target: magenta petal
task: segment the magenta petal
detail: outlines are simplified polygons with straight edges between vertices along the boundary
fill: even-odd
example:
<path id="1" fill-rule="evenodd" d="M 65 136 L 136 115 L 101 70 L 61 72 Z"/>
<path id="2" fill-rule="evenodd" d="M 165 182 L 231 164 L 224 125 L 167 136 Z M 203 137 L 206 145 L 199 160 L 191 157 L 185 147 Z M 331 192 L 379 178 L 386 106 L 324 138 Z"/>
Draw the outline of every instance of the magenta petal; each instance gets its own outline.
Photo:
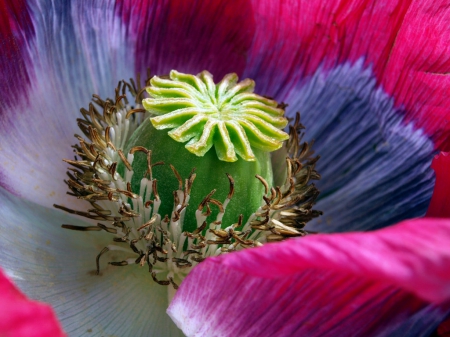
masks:
<path id="1" fill-rule="evenodd" d="M 310 236 L 206 260 L 192 271 L 182 284 L 168 310 L 169 314 L 186 334 L 199 336 L 224 335 L 252 336 L 262 334 L 280 336 L 299 335 L 312 336 L 321 335 L 385 335 L 399 327 L 405 319 L 419 316 L 428 310 L 439 310 L 439 305 L 450 299 L 450 245 L 450 221 L 419 219 L 404 222 L 393 227 L 370 233 L 358 233 Z M 443 320 L 445 311 L 430 316 Z"/>
<path id="2" fill-rule="evenodd" d="M 446 151 L 450 150 L 450 117 L 448 92 L 450 88 L 450 79 L 448 75 L 450 68 L 450 9 L 446 0 L 421 0 L 412 2 L 407 11 L 399 28 L 389 54 L 388 62 L 383 75 L 382 83 L 385 87 L 387 92 L 396 97 L 398 106 L 404 106 L 407 112 L 407 121 L 412 120 L 428 134 L 432 135 L 437 147 Z"/>
<path id="3" fill-rule="evenodd" d="M 49 305 L 43 303 L 32 301 L 26 298 L 0 270 L 0 335 L 3 336 L 26 337 L 41 337 L 53 336 L 51 337 L 65 336 L 55 315 L 52 309 Z"/>
<path id="4" fill-rule="evenodd" d="M 292 2 L 284 1 L 266 1 L 254 0 L 256 31 L 254 42 L 249 53 L 246 75 L 256 80 L 259 90 L 266 94 L 284 98 L 290 91 L 315 72 L 320 65 L 326 70 L 347 62 L 352 64 L 363 58 L 365 67 L 371 68 L 377 78 L 378 82 L 388 94 L 395 98 L 395 106 L 405 110 L 406 122 L 412 121 L 436 142 L 436 147 L 446 151 L 450 150 L 450 114 L 448 109 L 450 97 L 447 93 L 450 88 L 450 79 L 448 75 L 450 68 L 450 11 L 447 1 L 441 0 L 434 1 L 428 0 L 411 1 L 397 0 L 345 0 L 337 1 L 301 0 Z"/>
<path id="5" fill-rule="evenodd" d="M 436 176 L 436 180 L 435 187 L 428 211 L 427 212 L 427 216 L 431 217 L 435 217 L 450 218 L 450 153 L 441 152 L 440 154 L 435 157 L 432 164 L 432 168 L 435 170 Z"/>
<path id="6" fill-rule="evenodd" d="M 304 78 L 314 73 L 319 66 L 329 69 L 346 62 L 354 63 L 361 58 L 365 59 L 365 67 L 372 67 L 376 74 L 382 73 L 386 64 L 389 54 L 410 2 L 401 0 L 381 0 L 377 1 L 367 0 L 344 0 L 336 1 L 304 0 L 292 2 L 284 1 L 279 2 L 253 0 L 257 25 L 256 36 L 251 53 L 250 61 L 253 78 L 265 77 L 271 80 L 272 84 L 277 83 L 290 85 L 294 76 L 298 79 Z"/>

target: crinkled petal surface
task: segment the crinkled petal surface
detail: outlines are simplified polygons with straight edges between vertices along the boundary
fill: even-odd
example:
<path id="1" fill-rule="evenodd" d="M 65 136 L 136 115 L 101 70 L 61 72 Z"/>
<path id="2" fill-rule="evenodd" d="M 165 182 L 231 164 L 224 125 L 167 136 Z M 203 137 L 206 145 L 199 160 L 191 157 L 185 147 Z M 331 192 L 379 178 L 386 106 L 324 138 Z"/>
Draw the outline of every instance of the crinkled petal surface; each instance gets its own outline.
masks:
<path id="1" fill-rule="evenodd" d="M 450 153 L 442 152 L 435 157 L 433 161 L 432 166 L 436 173 L 436 183 L 432 199 L 429 208 L 427 212 L 427 216 L 432 217 L 450 218 Z"/>
<path id="2" fill-rule="evenodd" d="M 259 335 L 282 336 L 396 336 L 427 336 L 448 313 L 450 296 L 450 245 L 450 221 L 419 219 L 405 222 L 389 228 L 370 233 L 335 234 L 311 236 L 209 259 L 195 268 L 182 284 L 168 310 L 169 314 L 188 336 L 254 336 Z M 233 320 L 225 319 L 229 315 L 233 316 Z"/>
<path id="3" fill-rule="evenodd" d="M 152 281 L 147 269 L 136 266 L 124 267 L 116 267 L 108 265 L 101 260 L 101 274 L 96 276 L 95 256 L 107 245 L 102 239 L 102 235 L 95 235 L 64 230 L 60 226 L 65 223 L 83 225 L 89 225 L 82 221 L 69 217 L 56 210 L 49 209 L 18 198 L 0 189 L 2 220 L 0 224 L 0 249 L 2 253 L 2 268 L 26 294 L 32 298 L 49 303 L 52 305 L 66 332 L 72 336 L 181 336 L 182 334 L 165 313 L 167 306 L 167 289 L 163 288 Z M 112 252 L 105 260 L 119 260 L 131 257 Z"/>
<path id="4" fill-rule="evenodd" d="M 55 315 L 49 305 L 30 300 L 20 292 L 12 282 L 8 279 L 0 269 L 0 314 L 2 318 L 0 322 L 0 336 L 26 337 L 65 336 Z"/>

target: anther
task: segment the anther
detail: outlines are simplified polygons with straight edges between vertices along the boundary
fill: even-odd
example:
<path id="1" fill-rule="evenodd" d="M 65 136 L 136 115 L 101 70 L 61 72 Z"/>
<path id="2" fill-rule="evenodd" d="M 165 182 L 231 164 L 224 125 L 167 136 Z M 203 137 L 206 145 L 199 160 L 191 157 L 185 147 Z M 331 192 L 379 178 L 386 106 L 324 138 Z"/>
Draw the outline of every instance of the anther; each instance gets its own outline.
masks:
<path id="1" fill-rule="evenodd" d="M 100 231 L 103 229 L 96 226 L 85 226 L 87 227 L 81 226 L 71 225 L 67 224 L 64 224 L 60 227 L 67 229 L 79 231 Z"/>
<path id="2" fill-rule="evenodd" d="M 200 227 L 199 227 L 195 230 L 194 231 L 192 234 L 198 234 L 202 232 L 205 228 L 206 228 L 207 224 L 205 220 Z"/>
<path id="3" fill-rule="evenodd" d="M 229 192 L 227 196 L 227 199 L 231 199 L 233 197 L 234 193 L 234 187 L 235 183 L 234 180 L 230 174 L 226 173 L 227 176 L 229 180 L 230 186 Z"/>
<path id="4" fill-rule="evenodd" d="M 101 256 L 105 253 L 109 251 L 109 248 L 108 247 L 104 247 L 101 252 L 97 255 L 96 259 L 97 275 L 99 275 L 100 271 L 100 263 L 99 261 Z"/>
<path id="5" fill-rule="evenodd" d="M 119 156 L 126 167 L 129 171 L 132 171 L 132 167 L 130 163 L 129 163 L 122 150 L 119 150 L 117 151 Z"/>
<path id="6" fill-rule="evenodd" d="M 179 286 L 175 283 L 172 277 L 168 277 L 169 282 L 171 283 L 175 290 L 177 290 Z"/>
<path id="7" fill-rule="evenodd" d="M 205 206 L 209 203 L 212 196 L 216 191 L 216 189 L 213 190 L 203 199 L 198 208 L 199 211 L 202 211 Z"/>
<path id="8" fill-rule="evenodd" d="M 255 175 L 255 176 L 263 185 L 265 189 L 265 193 L 266 195 L 268 194 L 269 186 L 267 182 L 264 178 L 259 175 Z"/>
<path id="9" fill-rule="evenodd" d="M 128 265 L 128 262 L 125 260 L 118 262 L 108 262 L 108 264 L 115 266 L 124 266 Z"/>
<path id="10" fill-rule="evenodd" d="M 135 113 L 145 113 L 146 111 L 145 109 L 141 108 L 137 108 L 135 109 L 129 110 L 127 113 L 125 118 L 128 119 L 129 119 L 130 116 Z"/>
<path id="11" fill-rule="evenodd" d="M 174 166 L 170 164 L 170 167 L 177 179 L 179 183 L 179 185 L 178 189 L 181 190 L 182 190 L 183 186 L 183 182 L 182 178 L 179 173 L 175 168 Z"/>
<path id="12" fill-rule="evenodd" d="M 154 281 L 159 284 L 162 285 L 166 286 L 170 284 L 170 281 L 166 280 L 158 280 L 156 277 L 156 272 L 152 272 L 151 274 Z"/>

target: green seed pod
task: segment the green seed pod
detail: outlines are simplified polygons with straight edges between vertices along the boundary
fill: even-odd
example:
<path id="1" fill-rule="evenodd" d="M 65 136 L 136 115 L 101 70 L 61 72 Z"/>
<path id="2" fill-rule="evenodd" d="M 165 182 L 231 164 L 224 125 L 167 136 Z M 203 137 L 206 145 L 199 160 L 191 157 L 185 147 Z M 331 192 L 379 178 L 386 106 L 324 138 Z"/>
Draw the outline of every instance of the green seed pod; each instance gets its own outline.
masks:
<path id="1" fill-rule="evenodd" d="M 256 174 L 262 176 L 270 185 L 272 181 L 272 170 L 269 153 L 258 149 L 253 150 L 255 161 L 239 160 L 235 162 L 220 161 L 214 151 L 209 151 L 200 157 L 193 154 L 185 149 L 184 145 L 175 141 L 164 131 L 156 130 L 148 119 L 136 130 L 124 148 L 128 153 L 132 147 L 141 146 L 152 151 L 151 156 L 152 163 L 164 161 L 166 165 L 155 167 L 152 171 L 153 178 L 158 180 L 158 190 L 162 201 L 159 214 L 170 216 L 173 208 L 173 192 L 179 188 L 179 183 L 169 164 L 174 167 L 182 178 L 186 179 L 195 167 L 196 177 L 190 195 L 189 206 L 186 210 L 185 222 L 183 230 L 193 231 L 196 227 L 195 214 L 197 207 L 212 190 L 217 190 L 212 197 L 223 203 L 229 193 L 227 173 L 234 179 L 234 196 L 227 206 L 222 225 L 227 226 L 237 222 L 240 214 L 244 215 L 244 222 L 261 205 L 264 187 L 259 180 L 255 178 Z M 139 190 L 140 181 L 148 169 L 147 156 L 143 152 L 139 152 L 134 155 L 132 187 L 134 191 Z M 216 219 L 219 208 L 212 206 L 210 219 Z"/>
<path id="2" fill-rule="evenodd" d="M 260 205 L 265 188 L 254 175 L 259 175 L 272 186 L 273 177 L 269 151 L 277 150 L 289 136 L 279 128 L 287 126 L 287 119 L 283 116 L 284 110 L 277 107 L 277 102 L 253 93 L 254 81 L 247 79 L 239 83 L 237 74 L 227 74 L 219 84 L 214 84 L 211 73 L 204 71 L 197 76 L 171 71 L 169 80 L 155 76 L 150 80 L 151 85 L 147 90 L 151 98 L 142 100 L 145 109 L 156 116 L 145 122 L 134 132 L 124 149 L 128 152 L 134 147 L 141 146 L 152 151 L 152 163 L 163 161 L 166 165 L 153 170 L 153 177 L 159 181 L 158 190 L 171 193 L 162 193 L 161 215 L 171 215 L 173 192 L 177 189 L 179 183 L 168 164 L 172 165 L 184 180 L 195 167 L 196 176 L 189 203 L 192 207 L 187 208 L 186 219 L 194 219 L 197 207 L 213 190 L 217 190 L 212 197 L 220 202 L 224 202 L 229 192 L 227 174 L 231 176 L 235 183 L 233 199 L 227 207 L 227 211 L 222 220 L 225 227 L 237 222 L 241 213 L 246 221 Z M 148 169 L 147 156 L 140 152 L 133 160 L 134 179 L 132 185 L 134 190 L 139 188 L 140 181 L 137 177 L 142 177 Z M 185 221 L 183 230 L 193 230 L 197 226 L 195 221 Z M 204 212 L 211 213 L 211 219 L 215 219 L 219 211 L 218 207 L 208 210 L 200 206 Z"/>

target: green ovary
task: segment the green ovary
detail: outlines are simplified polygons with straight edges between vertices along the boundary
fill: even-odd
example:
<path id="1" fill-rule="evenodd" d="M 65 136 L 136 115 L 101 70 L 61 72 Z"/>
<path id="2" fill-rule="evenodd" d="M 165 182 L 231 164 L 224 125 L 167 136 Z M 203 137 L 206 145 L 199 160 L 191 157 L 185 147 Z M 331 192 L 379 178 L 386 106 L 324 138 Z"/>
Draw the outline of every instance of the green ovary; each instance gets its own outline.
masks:
<path id="1" fill-rule="evenodd" d="M 244 222 L 261 206 L 264 187 L 259 180 L 255 178 L 256 174 L 261 175 L 271 186 L 273 179 L 269 153 L 258 149 L 254 149 L 255 161 L 249 161 L 239 160 L 235 162 L 225 162 L 218 159 L 215 151 L 208 151 L 201 157 L 188 152 L 183 144 L 175 141 L 165 131 L 155 130 L 150 120 L 146 120 L 134 133 L 124 148 L 127 154 L 133 146 L 142 146 L 152 151 L 152 163 L 162 161 L 166 164 L 152 168 L 153 178 L 158 180 L 158 190 L 162 201 L 159 213 L 163 216 L 167 214 L 170 218 L 173 208 L 173 191 L 178 190 L 178 181 L 169 165 L 173 165 L 184 180 L 188 177 L 193 168 L 196 168 L 196 177 L 192 187 L 190 200 L 186 212 L 183 230 L 193 231 L 197 226 L 195 214 L 199 204 L 214 189 L 218 189 L 212 198 L 224 203 L 229 191 L 229 181 L 225 173 L 230 174 L 235 182 L 235 190 L 234 195 L 226 209 L 222 224 L 223 229 L 237 222 L 240 214 L 244 216 Z M 139 191 L 140 181 L 147 170 L 147 156 L 141 152 L 136 152 L 134 156 L 132 186 L 133 191 Z M 208 219 L 208 223 L 215 221 L 218 210 L 217 206 L 211 205 L 212 213 Z M 119 173 L 123 174 L 124 168 L 123 163 L 119 168 Z"/>

